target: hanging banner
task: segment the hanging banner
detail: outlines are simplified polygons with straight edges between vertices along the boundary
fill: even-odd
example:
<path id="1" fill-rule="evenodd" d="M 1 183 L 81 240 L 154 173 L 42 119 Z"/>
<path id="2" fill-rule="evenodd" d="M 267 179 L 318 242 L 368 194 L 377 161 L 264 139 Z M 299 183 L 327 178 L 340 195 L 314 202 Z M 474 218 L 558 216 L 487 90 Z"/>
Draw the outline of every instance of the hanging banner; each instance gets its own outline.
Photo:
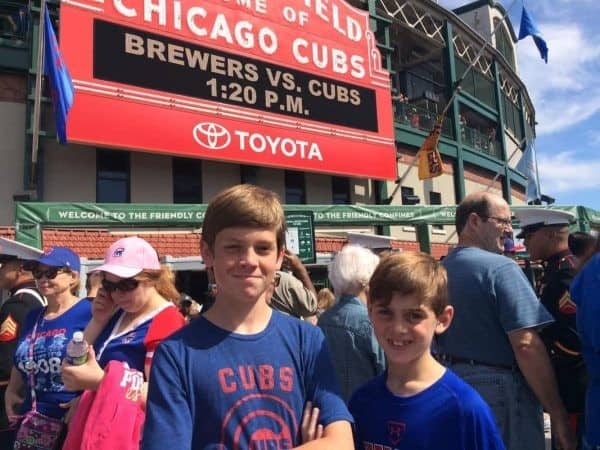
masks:
<path id="1" fill-rule="evenodd" d="M 131 204 L 64 203 L 56 202 L 16 202 L 15 215 L 15 240 L 41 248 L 41 231 L 44 226 L 61 227 L 165 227 L 201 227 L 207 204 L 151 204 L 145 203 Z M 310 215 L 315 226 L 329 226 L 420 225 L 454 225 L 456 205 L 442 206 L 350 205 L 283 205 L 286 215 L 297 230 L 297 239 L 305 241 L 312 238 L 307 231 L 312 225 L 307 225 L 305 216 Z M 600 212 L 588 208 L 573 206 L 553 206 L 549 209 L 558 209 L 574 213 L 579 221 L 584 221 L 587 226 L 600 227 Z M 514 211 L 521 209 L 542 208 L 539 206 L 519 206 L 510 208 Z M 578 229 L 583 224 L 573 225 L 573 230 Z M 514 221 L 514 226 L 518 227 L 518 222 Z"/>
<path id="2" fill-rule="evenodd" d="M 397 174 L 389 72 L 383 70 L 375 36 L 370 28 L 368 12 L 353 8 L 342 0 L 163 0 L 63 0 L 60 9 L 60 42 L 64 58 L 72 76 L 76 92 L 67 127 L 67 141 L 125 149 L 132 149 L 248 164 L 381 179 L 395 179 Z"/>
<path id="3" fill-rule="evenodd" d="M 16 223 L 72 227 L 95 226 L 154 226 L 169 227 L 186 226 L 201 227 L 207 204 L 159 204 L 139 203 L 135 204 L 34 202 L 16 202 Z M 425 206 L 367 205 L 284 205 L 286 216 L 295 218 L 294 213 L 300 216 L 307 214 L 311 216 L 315 225 L 376 225 L 423 224 L 454 225 L 456 206 L 431 205 Z M 585 212 L 586 219 L 594 215 L 600 219 L 600 213 L 583 207 L 579 217 Z M 578 207 L 563 206 L 550 208 L 564 210 L 578 215 Z M 518 206 L 510 208 L 514 211 L 522 209 L 542 208 L 538 206 Z M 595 221 L 594 225 L 600 225 L 600 221 Z M 514 224 L 519 224 L 515 219 Z"/>

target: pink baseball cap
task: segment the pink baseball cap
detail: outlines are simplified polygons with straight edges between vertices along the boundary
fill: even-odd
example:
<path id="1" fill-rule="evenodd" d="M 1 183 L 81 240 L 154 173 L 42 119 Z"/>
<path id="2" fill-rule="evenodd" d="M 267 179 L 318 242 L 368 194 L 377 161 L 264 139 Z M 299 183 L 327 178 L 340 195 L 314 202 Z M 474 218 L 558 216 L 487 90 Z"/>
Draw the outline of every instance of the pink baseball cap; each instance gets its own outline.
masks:
<path id="1" fill-rule="evenodd" d="M 136 276 L 145 269 L 152 270 L 160 270 L 161 267 L 157 253 L 151 245 L 145 240 L 135 236 L 120 239 L 112 244 L 108 249 L 105 256 L 104 264 L 94 270 L 107 272 L 122 278 L 130 278 Z"/>

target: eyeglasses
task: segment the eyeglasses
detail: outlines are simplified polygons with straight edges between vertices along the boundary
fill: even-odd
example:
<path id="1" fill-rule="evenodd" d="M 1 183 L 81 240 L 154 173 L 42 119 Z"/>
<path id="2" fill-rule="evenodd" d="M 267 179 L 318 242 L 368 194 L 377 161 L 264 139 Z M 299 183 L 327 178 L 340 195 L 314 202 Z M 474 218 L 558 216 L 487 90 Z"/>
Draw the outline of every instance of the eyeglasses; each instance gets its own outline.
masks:
<path id="1" fill-rule="evenodd" d="M 45 270 L 41 270 L 40 268 L 34 268 L 31 270 L 32 274 L 35 279 L 40 279 L 45 276 L 48 280 L 56 278 L 59 273 L 66 273 L 71 272 L 67 269 L 62 267 L 52 267 Z"/>
<path id="2" fill-rule="evenodd" d="M 108 292 L 111 293 L 117 290 L 124 292 L 129 292 L 135 290 L 139 284 L 139 280 L 132 278 L 121 279 L 121 280 L 117 282 L 112 282 L 108 280 L 103 279 L 101 283 L 103 288 Z"/>
<path id="3" fill-rule="evenodd" d="M 487 219 L 491 219 L 496 221 L 502 225 L 505 226 L 511 226 L 512 224 L 512 219 L 507 219 L 499 217 L 491 216 L 480 216 Z"/>

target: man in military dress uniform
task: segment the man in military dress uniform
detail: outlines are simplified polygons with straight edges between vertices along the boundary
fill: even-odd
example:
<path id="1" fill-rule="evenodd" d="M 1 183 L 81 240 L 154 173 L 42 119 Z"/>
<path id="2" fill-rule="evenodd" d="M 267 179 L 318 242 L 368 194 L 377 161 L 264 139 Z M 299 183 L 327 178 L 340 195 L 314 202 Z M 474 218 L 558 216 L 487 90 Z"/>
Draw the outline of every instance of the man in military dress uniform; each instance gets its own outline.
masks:
<path id="1" fill-rule="evenodd" d="M 520 222 L 523 231 L 516 238 L 522 238 L 532 261 L 540 260 L 545 268 L 539 284 L 538 294 L 542 303 L 555 319 L 555 322 L 542 330 L 541 335 L 548 349 L 555 371 L 560 394 L 567 411 L 573 415 L 572 425 L 580 429 L 583 418 L 586 381 L 586 371 L 581 352 L 581 344 L 576 331 L 576 305 L 571 299 L 569 293 L 570 284 L 575 274 L 575 259 L 568 247 L 569 225 L 574 219 L 573 215 L 564 211 L 537 208 L 518 211 L 514 214 Z"/>
<path id="2" fill-rule="evenodd" d="M 42 252 L 38 250 L 11 240 L 0 238 L 0 290 L 7 290 L 10 296 L 1 303 L 0 310 L 0 449 L 12 449 L 14 439 L 14 430 L 10 429 L 5 410 L 4 397 L 13 364 L 13 358 L 21 326 L 27 314 L 31 309 L 40 307 L 45 304 L 45 300 L 36 289 L 32 274 L 23 267 L 27 260 L 37 259 Z"/>

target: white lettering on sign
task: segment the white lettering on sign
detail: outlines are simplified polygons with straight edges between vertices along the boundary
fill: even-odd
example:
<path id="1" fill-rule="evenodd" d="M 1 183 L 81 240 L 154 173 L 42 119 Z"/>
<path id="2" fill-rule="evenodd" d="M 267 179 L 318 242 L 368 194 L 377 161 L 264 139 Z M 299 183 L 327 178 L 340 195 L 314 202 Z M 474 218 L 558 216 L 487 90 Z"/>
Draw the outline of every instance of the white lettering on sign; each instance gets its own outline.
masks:
<path id="1" fill-rule="evenodd" d="M 331 24 L 334 29 L 351 40 L 357 42 L 361 40 L 363 36 L 363 31 L 359 22 L 351 16 L 344 16 L 338 5 L 330 4 L 330 0 L 304 0 L 305 7 L 313 9 L 316 15 L 321 18 L 324 22 Z"/>
<path id="2" fill-rule="evenodd" d="M 248 149 L 256 153 L 269 153 L 273 155 L 281 154 L 286 157 L 304 159 L 317 159 L 323 162 L 323 157 L 320 149 L 317 143 L 297 139 L 277 137 L 244 131 L 237 130 L 231 133 L 226 128 L 219 124 L 206 122 L 198 124 L 193 128 L 192 133 L 195 141 L 203 147 L 212 151 L 221 150 L 236 144 L 240 151 L 244 151 Z M 237 138 L 237 143 L 230 138 L 232 134 Z"/>
<path id="3" fill-rule="evenodd" d="M 302 38 L 297 38 L 292 43 L 292 54 L 297 61 L 302 64 L 311 64 L 320 69 L 325 69 L 330 68 L 335 72 L 341 74 L 345 74 L 349 72 L 355 78 L 363 78 L 365 75 L 364 58 L 358 55 L 351 55 L 350 57 L 342 50 L 328 47 L 326 45 L 314 42 L 310 43 L 306 40 Z"/>
<path id="4" fill-rule="evenodd" d="M 322 161 L 323 159 L 319 146 L 315 143 L 310 143 L 306 141 L 288 138 L 274 137 L 257 133 L 251 133 L 243 131 L 235 131 L 234 134 L 239 137 L 239 147 L 242 151 L 248 148 L 257 153 L 262 153 L 267 151 L 274 155 L 280 153 L 287 157 L 297 157 L 301 159 L 311 159 L 315 158 Z"/>
<path id="5" fill-rule="evenodd" d="M 272 27 L 235 15 L 213 11 L 207 6 L 186 5 L 180 0 L 142 0 L 142 6 L 134 7 L 134 0 L 111 0 L 117 13 L 128 18 L 136 17 L 151 25 L 174 29 L 196 37 L 213 41 L 215 45 L 226 44 L 248 50 L 257 49 L 265 55 L 273 55 L 282 49 L 278 35 Z M 303 0 L 296 8 L 288 5 L 282 7 L 279 13 L 285 22 L 302 27 L 314 21 L 320 21 L 328 25 L 337 33 L 352 42 L 346 44 L 346 48 L 356 48 L 356 43 L 366 39 L 366 31 L 360 21 L 353 16 L 350 8 L 343 8 L 331 0 Z M 363 79 L 366 75 L 366 59 L 364 55 L 350 53 L 344 50 L 302 37 L 292 38 L 287 50 L 298 63 L 319 70 L 331 70 L 334 74 L 349 75 L 356 79 Z M 267 0 L 235 0 L 237 6 L 247 10 L 254 15 L 278 16 L 268 11 Z M 170 62 L 183 65 L 184 55 L 182 50 L 173 46 L 168 49 Z M 155 49 L 156 54 L 162 53 L 163 49 Z M 233 0 L 223 0 L 224 3 L 234 3 Z M 269 5 L 278 5 L 277 1 Z"/>

